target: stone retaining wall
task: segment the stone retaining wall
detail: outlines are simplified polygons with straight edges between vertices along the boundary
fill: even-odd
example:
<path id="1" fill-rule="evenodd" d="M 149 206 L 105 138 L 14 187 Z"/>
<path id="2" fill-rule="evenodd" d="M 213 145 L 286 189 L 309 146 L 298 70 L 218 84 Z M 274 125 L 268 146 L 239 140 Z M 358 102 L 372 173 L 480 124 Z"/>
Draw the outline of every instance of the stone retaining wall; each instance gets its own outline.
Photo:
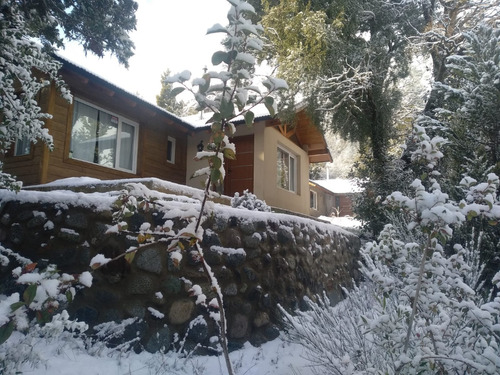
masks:
<path id="1" fill-rule="evenodd" d="M 360 243 L 358 238 L 329 224 L 282 214 L 259 213 L 227 208 L 216 212 L 204 224 L 205 232 L 202 245 L 206 259 L 218 279 L 223 293 L 228 321 L 228 334 L 231 346 L 237 346 L 248 340 L 256 345 L 278 336 L 280 324 L 279 304 L 288 309 L 300 308 L 303 295 L 313 296 L 324 291 L 334 300 L 341 298 L 341 286 L 350 286 L 352 278 L 357 279 L 357 265 Z M 195 253 L 188 250 L 179 266 L 174 265 L 167 253 L 167 244 L 156 243 L 139 250 L 131 264 L 122 259 L 108 264 L 94 273 L 93 287 L 81 289 L 69 309 L 71 315 L 94 326 L 107 321 L 119 321 L 129 318 L 140 318 L 123 331 L 122 340 L 139 337 L 134 349 L 154 352 L 162 347 L 169 347 L 174 333 L 187 334 L 186 347 L 201 342 L 208 346 L 213 344 L 210 338 L 218 334 L 204 307 L 196 305 L 189 291 L 193 284 L 199 284 L 210 301 L 213 294 Z M 14 200 L 0 201 L 0 244 L 42 264 L 55 263 L 65 273 L 80 273 L 88 270 L 91 257 L 101 253 L 108 257 L 118 256 L 131 246 L 137 246 L 137 237 L 128 233 L 106 233 L 112 223 L 110 210 L 99 210 L 86 204 L 69 204 L 52 203 L 48 200 L 36 203 L 24 203 Z M 156 225 L 163 220 L 153 212 L 146 214 L 135 214 L 127 219 L 130 232 L 138 231 L 144 221 Z M 0 293 L 8 293 L 14 287 L 9 275 L 11 268 L 2 267 Z M 184 225 L 180 220 L 174 220 L 175 226 Z"/>

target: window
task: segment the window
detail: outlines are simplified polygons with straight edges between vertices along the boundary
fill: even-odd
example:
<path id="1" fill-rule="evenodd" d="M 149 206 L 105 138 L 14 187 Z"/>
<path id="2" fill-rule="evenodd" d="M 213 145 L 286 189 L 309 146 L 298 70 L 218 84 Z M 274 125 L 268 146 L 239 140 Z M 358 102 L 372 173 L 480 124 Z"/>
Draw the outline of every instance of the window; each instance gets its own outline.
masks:
<path id="1" fill-rule="evenodd" d="M 167 145 L 167 162 L 174 164 L 175 164 L 175 150 L 176 142 L 175 138 L 169 137 L 168 136 Z"/>
<path id="2" fill-rule="evenodd" d="M 316 210 L 317 210 L 317 193 L 314 191 L 310 191 L 310 208 Z"/>
<path id="3" fill-rule="evenodd" d="M 277 186 L 296 193 L 296 158 L 288 152 L 283 149 L 278 147 L 277 152 Z"/>
<path id="4" fill-rule="evenodd" d="M 340 196 L 336 195 L 335 198 L 335 207 L 338 209 L 340 209 L 341 204 L 341 200 Z"/>
<path id="5" fill-rule="evenodd" d="M 30 154 L 31 148 L 31 144 L 30 140 L 26 137 L 22 137 L 16 141 L 14 152 L 14 156 L 21 156 Z"/>
<path id="6" fill-rule="evenodd" d="M 134 172 L 136 167 L 137 143 L 137 133 L 138 125 L 128 120 L 97 108 L 80 101 L 75 100 L 71 140 L 70 157 L 76 159 L 92 163 L 111 168 Z"/>

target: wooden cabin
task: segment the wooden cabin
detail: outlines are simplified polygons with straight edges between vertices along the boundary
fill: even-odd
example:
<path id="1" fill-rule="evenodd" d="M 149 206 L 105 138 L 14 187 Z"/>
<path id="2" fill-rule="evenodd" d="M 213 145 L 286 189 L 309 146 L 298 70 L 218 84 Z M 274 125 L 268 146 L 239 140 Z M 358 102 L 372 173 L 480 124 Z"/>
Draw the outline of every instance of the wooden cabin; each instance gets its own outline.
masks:
<path id="1" fill-rule="evenodd" d="M 361 193 L 361 189 L 351 180 L 338 178 L 340 179 L 334 179 L 309 181 L 310 191 L 310 215 L 315 217 L 324 216 L 331 216 L 335 217 L 344 216 L 354 216 L 353 209 L 353 202 L 357 194 Z"/>
<path id="2" fill-rule="evenodd" d="M 194 158 L 201 140 L 208 144 L 210 129 L 197 115 L 190 119 L 180 118 L 118 87 L 71 62 L 60 58 L 63 64 L 60 73 L 73 95 L 72 104 L 62 98 L 54 86 L 44 89 L 38 97 L 42 111 L 53 115 L 52 119 L 46 121 L 46 127 L 53 138 L 54 146 L 53 152 L 40 142 L 34 145 L 20 139 L 4 158 L 4 171 L 14 175 L 27 186 L 42 184 L 69 177 L 90 177 L 103 180 L 152 177 L 203 189 L 203 180 L 190 178 L 194 171 L 207 166 L 202 162 L 194 162 Z M 236 122 L 237 131 L 232 140 L 236 145 L 237 160 L 226 160 L 226 177 L 221 192 L 230 197 L 247 189 L 274 207 L 309 215 L 309 163 L 331 161 L 331 157 L 322 133 L 303 110 L 296 110 L 296 120 L 294 126 L 284 124 L 266 114 L 256 113 L 255 126 L 247 127 L 242 120 Z"/>
<path id="3" fill-rule="evenodd" d="M 86 176 L 101 179 L 116 179 L 146 177 L 156 177 L 170 181 L 185 184 L 187 150 L 187 140 L 189 132 L 193 130 L 192 126 L 174 115 L 116 86 L 67 60 L 61 59 L 63 63 L 60 73 L 73 94 L 73 102 L 69 103 L 61 97 L 54 85 L 45 89 L 39 94 L 39 101 L 43 112 L 50 113 L 53 117 L 45 123 L 53 138 L 54 148 L 51 152 L 46 145 L 39 142 L 33 145 L 20 139 L 4 158 L 4 171 L 13 174 L 26 185 L 41 184 L 68 177 Z"/>

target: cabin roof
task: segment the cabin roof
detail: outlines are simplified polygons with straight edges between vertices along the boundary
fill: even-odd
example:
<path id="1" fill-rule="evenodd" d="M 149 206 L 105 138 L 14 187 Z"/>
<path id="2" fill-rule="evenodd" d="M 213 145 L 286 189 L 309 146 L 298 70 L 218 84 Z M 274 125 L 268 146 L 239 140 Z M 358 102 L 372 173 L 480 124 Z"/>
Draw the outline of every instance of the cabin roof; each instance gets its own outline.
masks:
<path id="1" fill-rule="evenodd" d="M 335 178 L 337 179 L 319 180 L 310 180 L 314 187 L 316 185 L 332 193 L 339 194 L 349 194 L 358 193 L 362 191 L 363 189 L 357 185 L 355 181 L 350 179 Z"/>
<path id="2" fill-rule="evenodd" d="M 63 67 L 85 79 L 82 81 L 84 84 L 86 79 L 91 80 L 97 84 L 106 88 L 109 90 L 109 95 L 119 94 L 119 95 L 130 103 L 139 104 L 153 112 L 161 115 L 172 121 L 176 122 L 190 131 L 194 130 L 195 126 L 191 123 L 180 117 L 150 102 L 143 99 L 136 95 L 131 93 L 126 90 L 91 72 L 85 68 L 57 54 L 55 58 L 63 63 Z"/>

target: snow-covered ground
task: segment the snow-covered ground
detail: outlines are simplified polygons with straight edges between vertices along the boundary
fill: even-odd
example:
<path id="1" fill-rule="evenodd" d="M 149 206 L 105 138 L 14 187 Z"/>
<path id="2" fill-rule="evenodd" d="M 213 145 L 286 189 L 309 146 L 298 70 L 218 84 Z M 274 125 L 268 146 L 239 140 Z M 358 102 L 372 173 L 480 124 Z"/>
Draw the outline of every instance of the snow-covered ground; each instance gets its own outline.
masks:
<path id="1" fill-rule="evenodd" d="M 33 350 L 38 356 L 35 368 L 32 363 L 25 363 L 20 370 L 22 374 L 53 375 L 150 375 L 154 374 L 185 375 L 204 374 L 208 375 L 227 374 L 223 357 L 193 355 L 187 358 L 183 358 L 172 352 L 152 354 L 145 352 L 139 354 L 131 353 L 117 353 L 105 348 L 101 353 L 90 355 L 83 347 L 83 341 L 71 338 L 66 340 L 52 341 L 40 340 Z M 234 367 L 235 374 L 244 375 L 291 375 L 295 374 L 306 375 L 313 375 L 311 364 L 304 356 L 304 349 L 298 344 L 290 343 L 282 338 L 278 338 L 259 347 L 254 347 L 248 343 L 241 349 L 230 353 L 231 360 Z"/>
<path id="2" fill-rule="evenodd" d="M 329 222 L 352 233 L 356 234 L 360 234 L 361 227 L 362 225 L 361 221 L 357 220 L 357 219 L 350 216 L 334 217 L 320 216 L 319 219 L 325 221 Z"/>

